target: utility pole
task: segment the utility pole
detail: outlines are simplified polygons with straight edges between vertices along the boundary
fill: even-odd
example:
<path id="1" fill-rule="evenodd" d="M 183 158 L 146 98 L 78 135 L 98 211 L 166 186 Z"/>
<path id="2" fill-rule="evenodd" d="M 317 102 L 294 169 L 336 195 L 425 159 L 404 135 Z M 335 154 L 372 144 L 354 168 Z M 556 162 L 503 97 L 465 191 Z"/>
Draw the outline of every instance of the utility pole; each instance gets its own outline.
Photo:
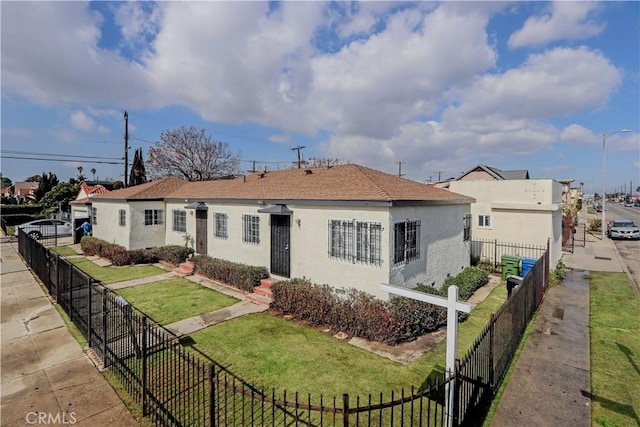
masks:
<path id="1" fill-rule="evenodd" d="M 398 177 L 400 177 L 405 176 L 402 173 L 402 165 L 403 161 L 397 161 L 399 162 L 394 162 L 394 164 L 398 164 Z"/>
<path id="2" fill-rule="evenodd" d="M 124 141 L 124 178 L 123 182 L 125 187 L 129 186 L 128 185 L 128 130 L 128 114 L 126 110 L 124 113 L 125 126 Z"/>
<path id="3" fill-rule="evenodd" d="M 290 150 L 295 151 L 297 151 L 297 168 L 300 169 L 301 167 L 302 162 L 302 158 L 301 149 L 307 148 L 304 146 L 296 146 L 298 147 L 294 147 Z"/>

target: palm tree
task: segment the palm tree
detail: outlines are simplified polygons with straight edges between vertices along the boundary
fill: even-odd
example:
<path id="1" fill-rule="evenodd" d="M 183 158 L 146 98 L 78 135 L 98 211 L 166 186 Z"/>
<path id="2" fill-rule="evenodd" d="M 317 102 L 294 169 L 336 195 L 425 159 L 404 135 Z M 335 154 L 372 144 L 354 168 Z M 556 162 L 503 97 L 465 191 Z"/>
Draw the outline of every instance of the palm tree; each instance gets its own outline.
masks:
<path id="1" fill-rule="evenodd" d="M 91 172 L 93 176 L 93 180 L 95 181 L 96 180 L 95 176 L 96 172 L 96 170 L 97 169 L 93 168 L 92 167 Z"/>

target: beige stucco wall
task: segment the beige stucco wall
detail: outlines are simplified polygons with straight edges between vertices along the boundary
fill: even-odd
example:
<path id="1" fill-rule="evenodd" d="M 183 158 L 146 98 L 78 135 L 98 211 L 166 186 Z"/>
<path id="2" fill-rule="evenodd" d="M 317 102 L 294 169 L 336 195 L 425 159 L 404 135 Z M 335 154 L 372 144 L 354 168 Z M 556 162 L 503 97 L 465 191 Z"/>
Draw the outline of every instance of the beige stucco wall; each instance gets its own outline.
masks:
<path id="1" fill-rule="evenodd" d="M 497 239 L 498 241 L 523 244 L 546 245 L 549 238 L 551 246 L 551 262 L 554 267 L 561 255 L 562 202 L 562 185 L 556 181 L 551 179 L 534 180 L 469 181 L 452 181 L 449 190 L 475 198 L 476 202 L 471 205 L 472 221 L 472 239 Z M 491 215 L 492 222 L 491 227 L 483 228 L 478 227 L 478 215 Z"/>
<path id="2" fill-rule="evenodd" d="M 467 203 L 462 205 L 447 205 L 443 206 L 392 208 L 391 213 L 391 223 L 389 229 L 389 250 L 392 251 L 394 246 L 393 224 L 407 220 L 420 220 L 421 226 L 420 258 L 405 264 L 391 266 L 389 285 L 413 287 L 419 283 L 440 287 L 449 275 L 454 276 L 470 264 L 469 242 L 463 242 L 464 215 L 470 212 L 470 207 Z"/>
<path id="3" fill-rule="evenodd" d="M 103 240 L 121 245 L 128 249 L 137 249 L 151 247 L 157 247 L 165 245 L 165 230 L 167 218 L 165 203 L 161 201 L 134 201 L 127 203 L 119 201 L 93 199 L 92 206 L 97 209 L 98 223 L 93 225 L 93 235 Z M 164 224 L 144 226 L 144 209 L 160 209 L 165 211 Z M 119 209 L 124 209 L 126 213 L 126 226 L 119 226 Z"/>

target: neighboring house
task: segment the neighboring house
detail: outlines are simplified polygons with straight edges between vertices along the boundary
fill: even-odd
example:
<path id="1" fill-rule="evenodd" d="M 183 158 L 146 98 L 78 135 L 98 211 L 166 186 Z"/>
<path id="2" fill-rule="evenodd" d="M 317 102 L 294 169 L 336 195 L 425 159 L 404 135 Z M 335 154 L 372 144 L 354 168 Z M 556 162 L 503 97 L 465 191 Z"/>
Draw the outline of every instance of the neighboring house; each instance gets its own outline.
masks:
<path id="1" fill-rule="evenodd" d="M 15 182 L 13 188 L 13 195 L 21 202 L 22 202 L 28 199 L 35 200 L 35 192 L 39 186 L 39 182 Z"/>
<path id="2" fill-rule="evenodd" d="M 80 189 L 74 201 L 70 202 L 72 213 L 70 217 L 74 219 L 79 218 L 89 218 L 91 215 L 91 201 L 90 199 L 96 195 L 109 193 L 110 190 L 105 186 L 101 184 L 90 185 L 90 184 L 84 181 L 80 183 Z"/>
<path id="3" fill-rule="evenodd" d="M 456 181 L 476 181 L 480 180 L 484 181 L 505 180 L 523 180 L 530 179 L 528 170 L 512 170 L 504 171 L 497 168 L 481 164 L 477 164 L 466 172 L 464 172 L 456 178 L 449 179 L 432 184 L 439 188 L 449 188 L 450 183 Z"/>
<path id="4" fill-rule="evenodd" d="M 354 164 L 325 168 L 298 169 L 258 173 L 238 178 L 199 182 L 186 182 L 176 178 L 168 178 L 92 197 L 94 236 L 133 249 L 171 244 L 182 245 L 191 238 L 196 252 L 236 262 L 267 267 L 273 276 L 286 278 L 305 277 L 318 284 L 325 283 L 337 288 L 355 288 L 383 298 L 389 295 L 378 290 L 381 283 L 412 287 L 419 283 L 441 286 L 446 278 L 457 274 L 470 263 L 470 245 L 464 219 L 470 212 L 470 198 Z"/>
<path id="5" fill-rule="evenodd" d="M 550 239 L 550 249 L 551 265 L 555 266 L 562 253 L 562 185 L 553 179 L 530 179 L 527 171 L 502 171 L 480 165 L 461 176 L 462 179 L 449 182 L 448 190 L 474 198 L 475 202 L 471 206 L 472 239 L 489 239 L 520 244 L 545 245 Z M 519 175 L 522 179 L 514 178 Z M 478 176 L 477 180 L 471 179 Z"/>
<path id="6" fill-rule="evenodd" d="M 570 205 L 577 201 L 577 189 L 571 189 L 571 183 L 574 182 L 574 179 L 563 179 L 558 181 L 562 187 L 562 202 L 566 205 Z"/>

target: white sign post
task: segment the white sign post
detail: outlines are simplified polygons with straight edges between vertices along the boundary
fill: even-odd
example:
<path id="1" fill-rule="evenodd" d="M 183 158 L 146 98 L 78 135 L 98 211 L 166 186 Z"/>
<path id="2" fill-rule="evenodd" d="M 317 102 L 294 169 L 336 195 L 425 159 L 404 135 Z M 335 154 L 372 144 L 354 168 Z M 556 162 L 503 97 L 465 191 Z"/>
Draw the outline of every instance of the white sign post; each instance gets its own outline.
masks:
<path id="1" fill-rule="evenodd" d="M 381 284 L 380 290 L 393 294 L 436 305 L 447 308 L 446 362 L 445 370 L 448 381 L 445 390 L 445 406 L 447 409 L 447 426 L 452 427 L 454 418 L 453 409 L 453 404 L 455 396 L 455 362 L 457 347 L 458 312 L 470 313 L 471 309 L 471 304 L 458 301 L 458 287 L 454 285 L 448 288 L 448 298 L 433 295 L 409 289 L 391 285 Z"/>

